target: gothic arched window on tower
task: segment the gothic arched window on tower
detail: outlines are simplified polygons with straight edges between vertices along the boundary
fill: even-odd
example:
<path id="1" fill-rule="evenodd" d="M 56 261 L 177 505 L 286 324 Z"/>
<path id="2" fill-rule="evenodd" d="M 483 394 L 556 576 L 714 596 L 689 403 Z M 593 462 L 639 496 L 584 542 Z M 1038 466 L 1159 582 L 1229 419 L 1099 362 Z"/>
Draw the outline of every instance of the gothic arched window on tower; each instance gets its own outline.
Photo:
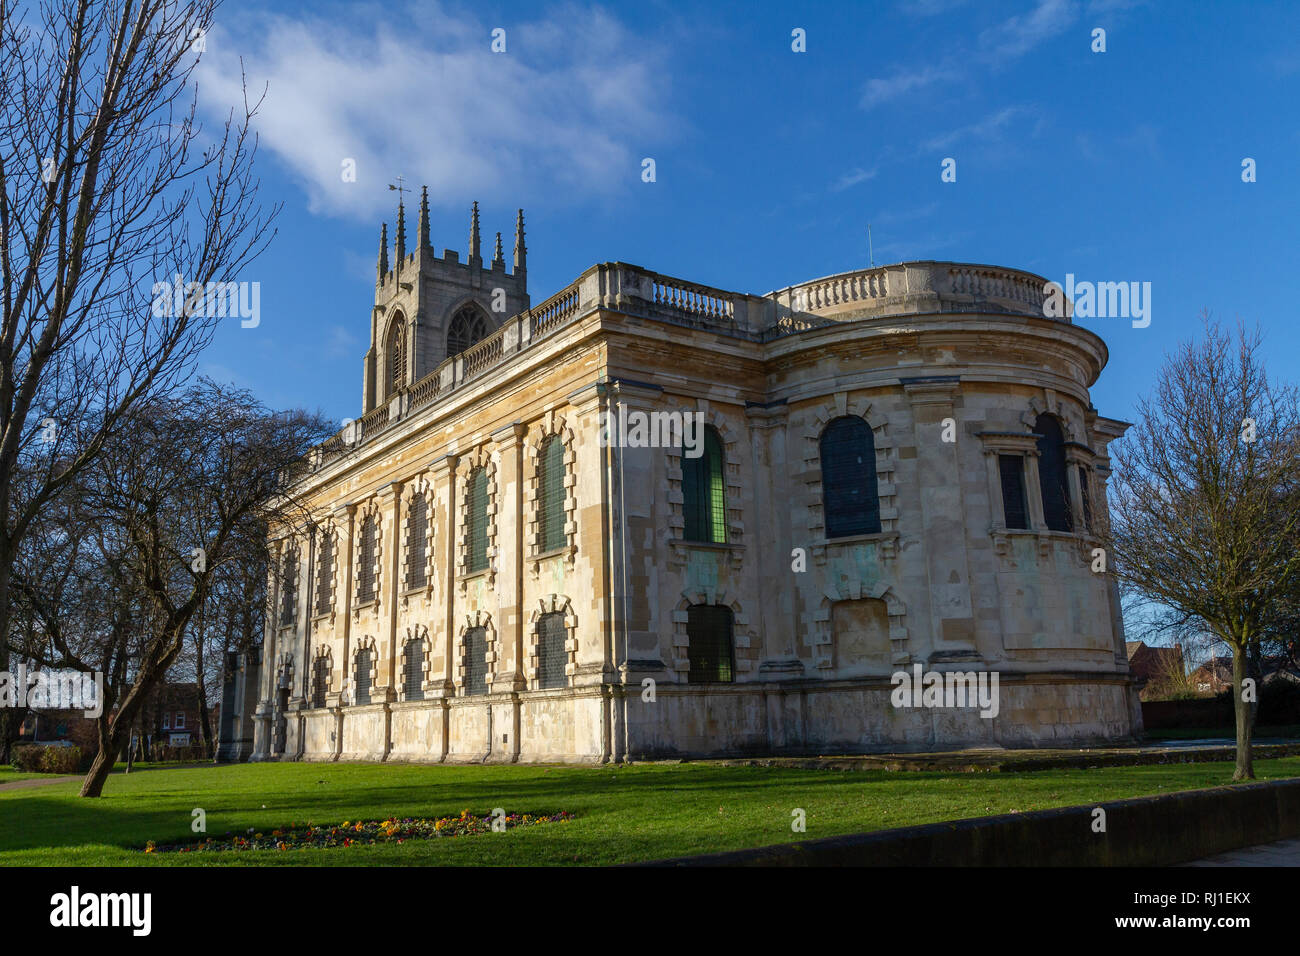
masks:
<path id="1" fill-rule="evenodd" d="M 713 426 L 705 426 L 702 455 L 691 458 L 683 448 L 681 457 L 684 527 L 684 538 L 688 541 L 722 544 L 727 543 L 727 529 L 724 466 L 721 437 Z"/>
<path id="2" fill-rule="evenodd" d="M 481 311 L 473 306 L 467 305 L 458 310 L 449 324 L 447 334 L 447 348 L 446 353 L 448 358 L 458 355 L 488 335 L 490 331 L 489 323 Z"/>
<path id="3" fill-rule="evenodd" d="M 405 322 L 399 314 L 390 324 L 386 349 L 388 360 L 388 385 L 387 394 L 391 395 L 406 385 L 406 361 L 407 355 Z"/>
<path id="4" fill-rule="evenodd" d="M 1065 453 L 1063 432 L 1057 419 L 1052 415 L 1040 414 L 1035 421 L 1034 431 L 1038 436 L 1037 447 L 1039 454 L 1038 466 L 1044 518 L 1049 530 L 1065 532 L 1073 531 L 1069 503 L 1068 476 Z"/>
<path id="5" fill-rule="evenodd" d="M 831 421 L 820 436 L 819 447 L 822 476 L 826 538 L 834 538 L 881 532 L 881 525 L 874 439 L 870 425 L 859 416 L 844 416 Z"/>

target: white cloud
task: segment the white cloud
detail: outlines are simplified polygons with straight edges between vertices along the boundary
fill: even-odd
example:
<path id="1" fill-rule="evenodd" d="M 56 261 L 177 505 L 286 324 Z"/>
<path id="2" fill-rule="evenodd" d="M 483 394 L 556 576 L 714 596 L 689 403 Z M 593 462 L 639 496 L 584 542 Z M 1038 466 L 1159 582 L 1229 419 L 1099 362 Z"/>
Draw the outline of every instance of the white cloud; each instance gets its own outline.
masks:
<path id="1" fill-rule="evenodd" d="M 873 78 L 865 84 L 860 100 L 860 105 L 865 109 L 870 109 L 912 92 L 941 81 L 953 79 L 958 74 L 946 67 L 926 67 L 918 70 L 903 69 L 895 72 L 892 76 Z"/>
<path id="2" fill-rule="evenodd" d="M 866 170 L 858 167 L 842 175 L 831 187 L 832 191 L 839 192 L 876 177 L 876 169 Z"/>
<path id="3" fill-rule="evenodd" d="M 979 37 L 979 46 L 986 59 L 997 62 L 1022 56 L 1043 42 L 1058 35 L 1066 30 L 1076 17 L 1077 11 L 1073 0 L 1039 0 L 1037 6 L 1027 14 L 1012 16 L 996 26 L 984 30 Z"/>
<path id="4" fill-rule="evenodd" d="M 922 152 L 947 149 L 964 140 L 986 141 L 1000 138 L 1006 127 L 1019 117 L 1034 113 L 1029 109 L 1019 105 L 1005 108 L 987 116 L 979 121 L 927 140 L 921 147 Z"/>
<path id="5" fill-rule="evenodd" d="M 490 52 L 492 24 L 436 7 L 354 6 L 299 18 L 268 14 L 219 25 L 209 36 L 199 75 L 203 102 L 217 115 L 217 105 L 241 102 L 240 57 L 248 75 L 250 92 L 269 87 L 256 123 L 262 146 L 278 157 L 302 181 L 312 211 L 369 219 L 392 204 L 385 186 L 400 172 L 411 185 L 428 184 L 432 203 L 459 209 L 471 198 L 521 205 L 530 197 L 568 189 L 580 196 L 639 181 L 641 157 L 671 134 L 675 124 L 664 114 L 668 71 L 659 67 L 660 53 L 599 7 L 560 6 L 549 21 L 507 24 L 507 52 Z M 342 182 L 342 162 L 356 160 L 357 182 Z"/>

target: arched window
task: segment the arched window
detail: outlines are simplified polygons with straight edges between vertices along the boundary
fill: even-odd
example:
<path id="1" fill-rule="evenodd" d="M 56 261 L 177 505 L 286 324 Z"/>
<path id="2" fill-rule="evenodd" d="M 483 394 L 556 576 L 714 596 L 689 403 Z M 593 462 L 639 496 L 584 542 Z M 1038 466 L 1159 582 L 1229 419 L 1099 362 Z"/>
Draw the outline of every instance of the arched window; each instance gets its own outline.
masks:
<path id="1" fill-rule="evenodd" d="M 363 648 L 357 651 L 356 660 L 356 676 L 355 703 L 359 705 L 369 704 L 371 700 L 372 672 L 373 670 L 371 649 Z"/>
<path id="2" fill-rule="evenodd" d="M 330 670 L 330 662 L 328 657 L 320 657 L 315 660 L 313 667 L 312 694 L 312 707 L 317 708 L 322 708 L 326 706 L 326 696 L 329 690 Z"/>
<path id="3" fill-rule="evenodd" d="M 285 554 L 282 572 L 280 625 L 285 626 L 293 624 L 296 608 L 297 561 L 295 553 L 290 552 Z"/>
<path id="4" fill-rule="evenodd" d="M 482 627 L 475 627 L 467 630 L 464 637 L 466 662 L 465 693 L 469 695 L 481 695 L 487 693 L 487 655 L 486 630 Z"/>
<path id="5" fill-rule="evenodd" d="M 723 605 L 693 605 L 688 608 L 688 619 L 687 626 L 689 667 L 687 683 L 733 682 L 734 678 L 733 618 L 731 609 Z"/>
<path id="6" fill-rule="evenodd" d="M 544 553 L 563 547 L 568 543 L 565 532 L 565 450 L 563 442 L 559 435 L 551 435 L 543 442 L 538 458 L 538 551 Z"/>
<path id="7" fill-rule="evenodd" d="M 406 700 L 423 700 L 423 671 L 425 658 L 424 643 L 423 639 L 417 638 L 406 643 L 403 675 L 404 679 L 404 691 Z"/>
<path id="8" fill-rule="evenodd" d="M 488 481 L 485 469 L 481 467 L 474 469 L 470 476 L 468 490 L 469 513 L 466 517 L 465 527 L 466 555 L 466 571 L 471 574 L 488 568 L 487 542 L 488 502 Z"/>
<path id="9" fill-rule="evenodd" d="M 1045 523 L 1050 530 L 1065 532 L 1073 530 L 1069 504 L 1068 477 L 1065 454 L 1063 432 L 1055 416 L 1040 413 L 1035 422 L 1034 431 L 1038 434 L 1037 447 L 1039 453 L 1038 468 Z"/>
<path id="10" fill-rule="evenodd" d="M 567 635 L 563 612 L 551 612 L 541 616 L 537 623 L 538 651 L 538 678 L 540 688 L 561 688 L 567 686 L 568 680 L 566 672 L 567 654 L 565 647 Z"/>
<path id="11" fill-rule="evenodd" d="M 490 328 L 488 321 L 476 307 L 467 305 L 456 312 L 448 326 L 447 337 L 447 357 L 449 358 L 461 353 L 489 334 Z"/>
<path id="12" fill-rule="evenodd" d="M 376 533 L 374 515 L 366 515 L 362 524 L 358 563 L 358 582 L 357 597 L 358 603 L 365 603 L 375 599 L 375 569 Z"/>
<path id="13" fill-rule="evenodd" d="M 406 583 L 408 589 L 422 587 L 427 583 L 426 566 L 427 552 L 428 506 L 426 495 L 418 491 L 412 498 L 407 521 L 408 525 Z"/>
<path id="14" fill-rule="evenodd" d="M 386 349 L 388 360 L 388 385 L 387 394 L 391 396 L 406 384 L 406 332 L 404 320 L 398 315 L 390 324 Z"/>
<path id="15" fill-rule="evenodd" d="M 819 443 L 822 478 L 826 538 L 833 538 L 881 532 L 880 509 L 873 433 L 867 422 L 858 416 L 844 416 L 831 421 L 822 433 Z"/>
<path id="16" fill-rule="evenodd" d="M 727 542 L 727 530 L 724 467 L 721 438 L 714 426 L 705 426 L 702 453 L 694 457 L 689 456 L 686 448 L 681 449 L 684 525 L 684 538 L 689 541 L 722 544 Z"/>
<path id="17" fill-rule="evenodd" d="M 333 549 L 333 533 L 328 531 L 322 535 L 317 561 L 316 578 L 316 591 L 315 614 L 320 615 L 327 614 L 332 608 Z"/>

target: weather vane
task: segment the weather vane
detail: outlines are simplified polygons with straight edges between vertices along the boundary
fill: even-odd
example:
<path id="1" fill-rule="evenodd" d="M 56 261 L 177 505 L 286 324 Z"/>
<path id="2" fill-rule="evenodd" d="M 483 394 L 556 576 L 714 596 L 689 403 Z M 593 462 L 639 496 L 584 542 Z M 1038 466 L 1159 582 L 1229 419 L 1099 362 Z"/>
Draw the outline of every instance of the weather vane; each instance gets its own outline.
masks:
<path id="1" fill-rule="evenodd" d="M 390 191 L 399 191 L 399 202 L 404 202 L 404 198 L 402 194 L 406 189 L 404 186 L 404 180 L 403 176 L 399 175 L 396 178 L 398 184 L 387 184 Z"/>

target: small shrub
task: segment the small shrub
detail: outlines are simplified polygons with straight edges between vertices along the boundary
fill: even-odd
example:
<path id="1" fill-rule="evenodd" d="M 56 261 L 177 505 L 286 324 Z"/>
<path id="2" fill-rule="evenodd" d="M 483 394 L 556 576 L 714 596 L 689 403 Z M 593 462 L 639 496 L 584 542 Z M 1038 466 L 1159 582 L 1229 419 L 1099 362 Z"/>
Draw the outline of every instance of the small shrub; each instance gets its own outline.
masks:
<path id="1" fill-rule="evenodd" d="M 79 747 L 73 746 L 66 747 L 44 747 L 40 762 L 40 771 L 45 773 L 58 774 L 74 774 L 78 772 L 81 760 L 81 751 Z"/>
<path id="2" fill-rule="evenodd" d="M 56 774 L 76 774 L 82 769 L 82 749 L 74 746 L 45 746 L 37 744 L 18 745 L 13 748 L 11 764 L 17 771 Z"/>
<path id="3" fill-rule="evenodd" d="M 41 751 L 45 748 L 35 745 L 27 744 L 14 746 L 12 750 L 11 764 L 16 770 L 24 772 L 40 772 Z"/>

